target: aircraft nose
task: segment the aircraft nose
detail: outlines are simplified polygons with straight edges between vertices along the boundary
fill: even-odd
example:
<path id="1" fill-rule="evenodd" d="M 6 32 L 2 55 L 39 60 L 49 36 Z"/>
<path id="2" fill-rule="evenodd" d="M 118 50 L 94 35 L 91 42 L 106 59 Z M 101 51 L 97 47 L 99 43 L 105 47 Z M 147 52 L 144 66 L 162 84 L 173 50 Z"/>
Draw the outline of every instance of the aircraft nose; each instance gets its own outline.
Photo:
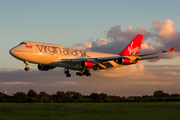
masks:
<path id="1" fill-rule="evenodd" d="M 14 53 L 14 48 L 13 48 L 9 50 L 9 52 L 13 57 Z"/>

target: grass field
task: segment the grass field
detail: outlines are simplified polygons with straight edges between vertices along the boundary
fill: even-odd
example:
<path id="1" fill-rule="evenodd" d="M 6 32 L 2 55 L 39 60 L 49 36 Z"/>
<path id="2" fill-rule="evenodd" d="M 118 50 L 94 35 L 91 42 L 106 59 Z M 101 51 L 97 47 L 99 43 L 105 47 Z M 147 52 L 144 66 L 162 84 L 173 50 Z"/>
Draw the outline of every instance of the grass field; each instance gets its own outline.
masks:
<path id="1" fill-rule="evenodd" d="M 180 102 L 156 102 L 154 103 L 10 103 L 0 103 L 0 120 L 35 120 L 39 119 L 44 120 L 180 120 Z"/>

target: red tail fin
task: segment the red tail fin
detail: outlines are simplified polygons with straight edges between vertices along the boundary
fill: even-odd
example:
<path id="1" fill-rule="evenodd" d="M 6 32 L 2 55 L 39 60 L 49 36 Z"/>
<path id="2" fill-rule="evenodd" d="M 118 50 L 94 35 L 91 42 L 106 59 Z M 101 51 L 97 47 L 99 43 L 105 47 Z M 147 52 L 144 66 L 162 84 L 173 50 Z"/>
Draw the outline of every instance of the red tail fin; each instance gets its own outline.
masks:
<path id="1" fill-rule="evenodd" d="M 139 49 L 140 51 L 141 44 L 143 37 L 143 35 L 138 34 L 129 44 L 119 55 L 126 55 L 139 54 Z"/>

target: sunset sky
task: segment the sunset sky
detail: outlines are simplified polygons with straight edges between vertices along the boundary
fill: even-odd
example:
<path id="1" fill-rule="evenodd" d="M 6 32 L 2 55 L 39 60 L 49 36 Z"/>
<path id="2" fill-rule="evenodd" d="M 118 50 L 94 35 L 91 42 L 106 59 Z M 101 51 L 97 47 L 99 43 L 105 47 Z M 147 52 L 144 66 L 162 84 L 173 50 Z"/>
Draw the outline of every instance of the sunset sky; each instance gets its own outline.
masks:
<path id="1" fill-rule="evenodd" d="M 176 93 L 180 94 L 180 61 L 180 22 L 179 9 L 180 0 L 175 0 L 171 1 L 167 0 L 150 1 L 138 0 L 135 1 L 131 0 L 122 1 L 118 0 L 91 0 L 87 1 L 81 0 L 76 1 L 72 0 L 65 1 L 59 0 L 55 0 L 51 1 L 47 0 L 28 0 L 30 1 L 18 0 L 15 1 L 11 0 L 0 0 L 0 55 L 0 92 L 4 92 L 4 86 L 7 86 L 8 95 L 18 92 L 23 92 L 27 93 L 31 88 L 38 93 L 42 91 L 52 94 L 58 91 L 75 91 L 87 95 L 94 93 L 105 93 L 109 95 L 127 96 L 146 95 L 152 95 L 155 90 L 162 90 L 167 93 L 171 94 Z M 114 69 L 99 71 L 91 71 L 92 77 L 85 77 L 87 76 L 80 77 L 75 75 L 75 71 L 70 71 L 72 76 L 71 78 L 66 78 L 62 68 L 58 68 L 45 72 L 39 71 L 36 64 L 30 64 L 29 66 L 31 70 L 27 72 L 24 71 L 25 64 L 23 62 L 16 59 L 9 54 L 9 50 L 23 41 L 32 41 L 50 43 L 61 45 L 77 49 L 101 52 L 113 53 L 117 54 L 121 52 L 127 45 L 137 34 L 143 34 L 144 38 L 141 47 L 140 53 L 144 53 L 167 50 L 173 46 L 175 46 L 174 52 L 170 53 L 162 54 L 161 60 L 157 59 L 142 62 L 138 64 Z"/>

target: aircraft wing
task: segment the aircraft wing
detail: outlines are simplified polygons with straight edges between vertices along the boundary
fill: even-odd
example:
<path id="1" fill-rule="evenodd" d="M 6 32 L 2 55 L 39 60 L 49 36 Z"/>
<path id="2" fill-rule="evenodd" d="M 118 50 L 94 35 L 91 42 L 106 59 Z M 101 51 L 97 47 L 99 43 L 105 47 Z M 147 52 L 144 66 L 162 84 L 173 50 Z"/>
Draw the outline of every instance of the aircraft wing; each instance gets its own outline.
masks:
<path id="1" fill-rule="evenodd" d="M 119 64 L 123 65 L 127 65 L 137 63 L 142 60 L 152 59 L 154 58 L 158 58 L 161 56 L 144 57 L 146 56 L 158 54 L 168 52 L 174 51 L 172 50 L 176 47 L 173 47 L 169 49 L 164 51 L 157 52 L 144 54 L 128 55 L 123 56 L 117 55 L 109 57 L 90 58 L 85 58 L 87 57 L 83 58 L 69 59 L 61 59 L 55 62 L 48 64 L 51 66 L 55 66 L 53 67 L 60 66 L 58 67 L 64 66 L 62 67 L 69 66 L 70 69 L 79 69 L 83 68 L 82 65 L 83 63 L 83 66 L 89 65 L 91 66 L 108 63 L 108 61 L 114 61 L 118 63 Z M 108 66 L 106 65 L 105 65 L 106 67 Z M 140 58 L 141 57 L 143 58 Z"/>
<path id="2" fill-rule="evenodd" d="M 169 52 L 173 51 L 175 47 L 174 46 L 169 49 L 164 51 L 163 51 L 151 53 L 139 54 L 128 55 L 130 56 L 128 57 L 134 57 L 132 56 L 138 57 L 135 61 L 142 60 L 150 59 L 155 58 L 159 58 L 160 56 L 151 57 L 145 58 L 140 58 L 142 59 L 138 58 L 141 57 L 152 55 L 158 54 L 162 53 Z M 117 60 L 120 56 L 112 56 L 114 57 L 104 57 L 96 58 L 97 61 L 104 61 Z M 125 56 L 121 56 L 122 57 L 127 57 L 127 55 Z"/>
<path id="3" fill-rule="evenodd" d="M 92 58 L 84 58 L 70 59 L 62 59 L 58 62 L 65 63 L 73 63 L 71 62 L 75 63 L 78 63 L 85 60 L 90 61 L 103 62 L 107 61 L 116 60 L 121 57 L 127 57 L 127 55 L 123 56 L 116 55 L 111 57 L 106 57 Z M 162 53 L 169 52 L 173 51 L 175 47 L 173 45 L 173 47 L 167 50 L 158 52 L 150 53 L 140 54 L 128 55 L 131 57 L 135 56 L 138 57 L 142 57 L 152 55 L 158 54 Z M 144 60 L 148 59 L 157 58 L 161 56 L 154 56 L 156 57 L 152 57 L 139 59 L 137 60 Z"/>
<path id="4" fill-rule="evenodd" d="M 170 48 L 170 49 L 163 51 L 151 53 L 141 54 L 136 55 L 135 56 L 139 56 L 139 57 L 151 55 L 158 54 L 162 53 L 169 52 L 173 51 L 175 47 L 174 46 Z M 131 55 L 133 56 L 135 55 L 133 55 Z"/>

